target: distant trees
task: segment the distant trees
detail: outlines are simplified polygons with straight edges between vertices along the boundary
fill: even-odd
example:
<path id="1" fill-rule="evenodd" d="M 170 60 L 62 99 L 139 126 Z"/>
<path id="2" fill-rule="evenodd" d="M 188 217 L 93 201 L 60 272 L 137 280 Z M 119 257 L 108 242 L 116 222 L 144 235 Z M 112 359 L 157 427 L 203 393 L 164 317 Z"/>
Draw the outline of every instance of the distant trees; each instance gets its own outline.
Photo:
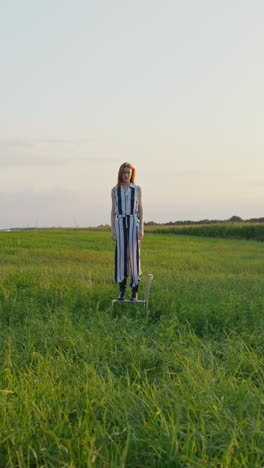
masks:
<path id="1" fill-rule="evenodd" d="M 174 221 L 175 222 L 170 221 L 165 223 L 160 223 L 152 221 L 146 222 L 145 221 L 145 226 L 156 226 L 163 225 L 167 226 L 188 225 L 203 225 L 210 224 L 235 222 L 244 223 L 264 223 L 264 217 L 259 218 L 255 218 L 245 219 L 245 220 L 239 216 L 235 215 L 233 215 L 233 216 L 226 220 L 222 220 L 214 219 L 213 220 L 205 219 L 197 221 L 188 220 Z"/>
<path id="2" fill-rule="evenodd" d="M 243 222 L 243 219 L 240 217 L 235 215 L 231 217 L 231 219 L 230 217 L 228 221 L 233 222 Z"/>

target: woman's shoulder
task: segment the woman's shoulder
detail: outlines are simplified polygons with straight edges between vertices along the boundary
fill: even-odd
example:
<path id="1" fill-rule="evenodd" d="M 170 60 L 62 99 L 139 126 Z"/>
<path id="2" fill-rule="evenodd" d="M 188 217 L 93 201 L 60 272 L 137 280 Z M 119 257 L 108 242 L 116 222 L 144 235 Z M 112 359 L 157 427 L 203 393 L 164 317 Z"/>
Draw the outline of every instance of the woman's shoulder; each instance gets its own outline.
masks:
<path id="1" fill-rule="evenodd" d="M 133 183 L 132 183 L 129 185 L 135 188 L 140 191 L 141 189 L 141 187 L 140 186 Z"/>
<path id="2" fill-rule="evenodd" d="M 112 199 L 114 199 L 116 195 L 116 187 L 118 186 L 113 186 L 115 187 L 112 187 L 111 191 L 111 195 Z"/>

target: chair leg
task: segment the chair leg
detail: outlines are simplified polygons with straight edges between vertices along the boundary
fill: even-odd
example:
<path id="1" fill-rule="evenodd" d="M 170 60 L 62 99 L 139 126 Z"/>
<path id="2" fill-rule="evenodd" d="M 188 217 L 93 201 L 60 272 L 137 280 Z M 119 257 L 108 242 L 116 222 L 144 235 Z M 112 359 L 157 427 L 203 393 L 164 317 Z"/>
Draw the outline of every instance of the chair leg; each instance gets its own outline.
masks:
<path id="1" fill-rule="evenodd" d="M 145 317 L 147 321 L 148 319 L 148 303 L 149 302 L 145 303 L 144 307 L 145 305 Z"/>

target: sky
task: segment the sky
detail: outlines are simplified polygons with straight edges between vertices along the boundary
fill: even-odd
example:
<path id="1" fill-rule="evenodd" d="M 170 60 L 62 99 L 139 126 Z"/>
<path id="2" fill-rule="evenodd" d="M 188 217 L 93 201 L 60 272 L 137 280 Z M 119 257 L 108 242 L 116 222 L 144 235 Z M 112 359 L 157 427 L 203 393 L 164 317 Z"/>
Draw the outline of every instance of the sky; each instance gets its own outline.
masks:
<path id="1" fill-rule="evenodd" d="M 136 183 L 141 186 L 145 221 L 166 222 L 180 220 L 227 219 L 236 214 L 244 219 L 264 216 L 264 27 L 264 0 L 185 0 L 47 0 L 43 2 L 32 0 L 0 2 L 0 228 L 61 226 L 80 227 L 110 224 L 111 188 L 116 184 L 118 169 L 125 160 L 133 164 L 137 171 Z"/>

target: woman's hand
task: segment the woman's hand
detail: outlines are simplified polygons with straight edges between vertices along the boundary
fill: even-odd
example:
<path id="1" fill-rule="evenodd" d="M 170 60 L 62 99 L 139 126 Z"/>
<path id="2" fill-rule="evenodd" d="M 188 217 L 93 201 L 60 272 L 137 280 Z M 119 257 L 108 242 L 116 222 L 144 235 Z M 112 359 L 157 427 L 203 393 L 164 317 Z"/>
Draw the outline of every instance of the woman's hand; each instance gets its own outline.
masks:
<path id="1" fill-rule="evenodd" d="M 144 236 L 144 232 L 142 230 L 139 234 L 139 240 L 142 240 Z"/>
<path id="2" fill-rule="evenodd" d="M 115 241 L 116 241 L 116 234 L 114 233 L 112 233 L 112 240 Z"/>

